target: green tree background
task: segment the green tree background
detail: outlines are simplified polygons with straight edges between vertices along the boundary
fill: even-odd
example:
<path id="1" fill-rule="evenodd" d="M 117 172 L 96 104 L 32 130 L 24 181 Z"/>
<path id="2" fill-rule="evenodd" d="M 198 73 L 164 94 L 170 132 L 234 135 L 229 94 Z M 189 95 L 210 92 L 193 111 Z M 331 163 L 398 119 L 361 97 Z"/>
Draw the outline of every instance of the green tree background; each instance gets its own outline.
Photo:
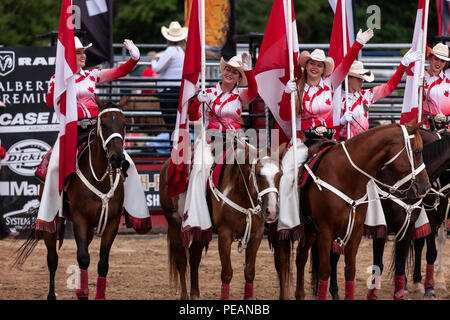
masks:
<path id="1" fill-rule="evenodd" d="M 114 27 L 113 34 L 114 42 L 119 43 L 125 38 L 133 39 L 137 43 L 165 43 L 160 31 L 162 26 L 168 26 L 173 19 L 184 23 L 184 0 L 113 0 L 113 7 Z M 0 0 L 0 44 L 6 46 L 19 46 L 42 45 L 48 44 L 48 40 L 40 41 L 36 40 L 37 36 L 49 33 L 58 28 L 59 15 L 61 0 Z M 367 12 L 368 5 L 378 5 L 381 13 L 381 30 L 375 30 L 375 35 L 370 43 L 388 43 L 411 42 L 418 1 L 393 0 L 389 1 L 381 0 L 354 0 L 354 4 L 356 29 L 366 29 L 366 23 L 371 14 Z M 333 21 L 333 15 L 328 0 L 294 0 L 299 41 L 303 43 L 329 43 Z M 271 9 L 274 0 L 235 0 L 236 34 L 245 34 L 251 32 L 264 32 Z M 430 1 L 429 30 L 429 35 L 437 35 L 437 17 L 435 1 Z"/>

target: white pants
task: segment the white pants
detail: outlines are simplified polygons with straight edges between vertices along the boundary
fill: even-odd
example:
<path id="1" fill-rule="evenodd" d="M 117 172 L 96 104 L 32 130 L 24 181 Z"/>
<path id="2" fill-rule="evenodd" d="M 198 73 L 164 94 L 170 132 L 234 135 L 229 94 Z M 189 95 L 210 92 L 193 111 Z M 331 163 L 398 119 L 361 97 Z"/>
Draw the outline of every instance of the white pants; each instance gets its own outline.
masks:
<path id="1" fill-rule="evenodd" d="M 211 144 L 209 144 L 199 135 L 196 140 L 194 146 L 194 153 L 193 162 L 191 167 L 191 171 L 189 175 L 189 181 L 184 205 L 184 209 L 182 213 L 184 215 L 182 229 L 197 227 L 199 227 L 203 230 L 209 229 L 212 225 L 206 199 L 206 187 L 207 179 L 214 161 L 214 159 L 211 148 Z"/>
<path id="2" fill-rule="evenodd" d="M 277 230 L 287 229 L 291 229 L 299 225 L 300 225 L 299 206 L 300 202 L 299 203 L 297 188 L 294 187 L 294 170 L 293 147 L 290 147 L 283 157 L 282 162 L 282 169 L 283 173 L 281 177 L 279 186 L 280 202 L 280 208 L 278 225 Z M 308 149 L 300 139 L 297 139 L 297 153 L 296 151 L 297 168 L 303 164 L 307 159 L 308 153 Z"/>
<path id="3" fill-rule="evenodd" d="M 62 204 L 61 197 L 59 191 L 59 137 L 53 147 L 53 150 L 49 162 L 43 191 L 37 219 L 49 222 L 53 221 Z M 149 214 L 144 191 L 143 190 L 137 170 L 130 156 L 124 151 L 125 158 L 131 164 L 127 171 L 128 176 L 125 180 L 124 185 L 124 206 L 130 215 L 136 218 L 145 218 L 149 217 Z"/>

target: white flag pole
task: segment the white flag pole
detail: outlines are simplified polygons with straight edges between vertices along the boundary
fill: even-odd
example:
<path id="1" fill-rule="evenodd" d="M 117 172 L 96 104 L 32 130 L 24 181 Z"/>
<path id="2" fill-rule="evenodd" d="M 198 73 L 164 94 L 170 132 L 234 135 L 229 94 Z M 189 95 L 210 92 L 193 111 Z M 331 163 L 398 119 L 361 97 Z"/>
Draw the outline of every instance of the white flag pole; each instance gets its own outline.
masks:
<path id="1" fill-rule="evenodd" d="M 205 0 L 200 0 L 200 29 L 201 51 L 201 92 L 205 92 L 205 83 L 206 65 L 206 61 L 205 46 L 206 48 L 205 39 Z M 202 102 L 202 106 L 201 111 L 202 112 L 201 131 L 202 158 L 201 162 L 202 166 L 202 181 L 206 181 L 205 166 L 203 165 L 204 159 L 204 147 L 206 144 L 206 139 L 205 124 L 204 126 L 205 120 L 205 113 L 204 102 Z M 195 0 L 193 1 L 199 1 Z"/>
<path id="2" fill-rule="evenodd" d="M 290 95 L 291 115 L 292 140 L 293 155 L 294 165 L 294 192 L 297 196 L 298 174 L 297 159 L 297 151 L 296 128 L 296 119 L 295 100 L 295 96 L 293 91 Z M 290 80 L 294 79 L 293 49 L 292 30 L 292 0 L 287 0 L 287 15 L 286 19 L 288 23 L 288 42 L 289 64 Z"/>
<path id="3" fill-rule="evenodd" d="M 419 95 L 418 116 L 418 123 L 422 120 L 423 98 L 424 81 L 425 59 L 427 44 L 428 15 L 429 7 L 429 0 L 425 0 L 424 17 L 423 35 L 422 44 L 422 54 L 423 52 L 422 63 L 420 72 L 419 85 Z"/>
<path id="4" fill-rule="evenodd" d="M 345 57 L 347 53 L 347 36 L 346 38 L 347 33 L 346 8 L 346 4 L 345 0 L 341 0 L 341 7 L 342 23 L 343 51 L 343 56 Z M 348 98 L 348 74 L 347 74 L 344 81 L 345 85 L 345 94 L 347 110 L 350 108 Z M 347 139 L 350 139 L 351 137 L 350 122 L 347 122 Z"/>

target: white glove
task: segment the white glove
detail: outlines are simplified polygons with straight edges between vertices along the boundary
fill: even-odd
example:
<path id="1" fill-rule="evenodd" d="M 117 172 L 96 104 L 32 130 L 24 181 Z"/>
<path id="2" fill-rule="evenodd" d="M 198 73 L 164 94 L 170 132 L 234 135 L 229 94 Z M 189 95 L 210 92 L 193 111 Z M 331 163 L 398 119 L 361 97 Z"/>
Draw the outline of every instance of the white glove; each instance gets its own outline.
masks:
<path id="1" fill-rule="evenodd" d="M 197 96 L 197 100 L 198 99 L 200 103 L 207 102 L 208 100 L 208 96 L 206 92 L 200 91 Z"/>
<path id="2" fill-rule="evenodd" d="M 416 61 L 419 61 L 423 56 L 421 51 L 419 50 L 415 51 L 411 48 L 403 57 L 400 63 L 407 67 L 412 63 Z"/>
<path id="3" fill-rule="evenodd" d="M 244 52 L 241 54 L 242 66 L 243 70 L 246 71 L 252 70 L 252 63 L 250 54 L 246 52 Z"/>
<path id="4" fill-rule="evenodd" d="M 340 124 L 343 125 L 347 123 L 348 122 L 352 122 L 353 120 L 353 113 L 354 112 L 347 110 L 341 118 L 340 120 Z"/>
<path id="5" fill-rule="evenodd" d="M 127 49 L 129 51 L 130 55 L 131 56 L 133 60 L 137 60 L 140 58 L 140 54 L 139 50 L 134 44 L 132 40 L 125 39 L 124 41 L 124 45 Z"/>
<path id="6" fill-rule="evenodd" d="M 362 32 L 361 28 L 359 31 L 356 37 L 356 42 L 357 40 L 360 44 L 364 45 L 372 38 L 374 34 L 372 29 L 369 28 L 369 29 L 363 32 Z"/>
<path id="7" fill-rule="evenodd" d="M 297 85 L 295 81 L 293 80 L 289 80 L 286 84 L 284 91 L 285 92 L 288 94 L 292 94 L 290 93 L 295 92 L 297 91 Z"/>

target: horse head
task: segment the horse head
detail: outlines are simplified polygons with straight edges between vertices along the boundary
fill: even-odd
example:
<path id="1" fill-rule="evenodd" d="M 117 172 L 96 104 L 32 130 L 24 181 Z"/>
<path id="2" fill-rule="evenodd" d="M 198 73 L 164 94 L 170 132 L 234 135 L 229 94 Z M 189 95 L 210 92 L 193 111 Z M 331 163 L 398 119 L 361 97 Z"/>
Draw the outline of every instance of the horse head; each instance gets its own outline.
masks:
<path id="1" fill-rule="evenodd" d="M 408 199 L 424 198 L 431 186 L 425 168 L 422 155 L 423 143 L 419 130 L 423 123 L 421 122 L 416 124 L 414 119 L 412 121 L 401 127 L 403 134 L 394 139 L 395 141 L 390 149 L 389 154 L 390 160 L 384 164 L 389 165 L 395 173 L 397 177 L 401 177 L 399 181 L 393 186 L 393 188 L 404 194 Z M 407 181 L 410 185 L 406 188 L 400 186 L 407 185 Z M 394 145 L 399 145 L 399 147 L 394 147 Z"/>
<path id="2" fill-rule="evenodd" d="M 262 149 L 258 149 L 248 144 L 246 150 L 247 155 L 246 159 L 249 159 L 249 163 L 251 164 L 251 172 L 250 174 L 252 183 L 250 183 L 250 192 L 252 197 L 256 196 L 259 205 L 267 223 L 272 223 L 278 218 L 279 210 L 279 197 L 278 193 L 279 187 L 279 183 L 282 172 L 280 166 L 279 158 L 271 157 L 269 153 L 263 155 Z"/>
<path id="3" fill-rule="evenodd" d="M 124 151 L 124 146 L 125 126 L 126 124 L 122 106 L 121 104 L 117 105 L 111 102 L 105 104 L 97 98 L 97 103 L 99 107 L 99 112 L 97 120 L 97 133 L 101 144 L 109 163 L 113 169 L 117 169 L 121 168 L 125 160 Z"/>

